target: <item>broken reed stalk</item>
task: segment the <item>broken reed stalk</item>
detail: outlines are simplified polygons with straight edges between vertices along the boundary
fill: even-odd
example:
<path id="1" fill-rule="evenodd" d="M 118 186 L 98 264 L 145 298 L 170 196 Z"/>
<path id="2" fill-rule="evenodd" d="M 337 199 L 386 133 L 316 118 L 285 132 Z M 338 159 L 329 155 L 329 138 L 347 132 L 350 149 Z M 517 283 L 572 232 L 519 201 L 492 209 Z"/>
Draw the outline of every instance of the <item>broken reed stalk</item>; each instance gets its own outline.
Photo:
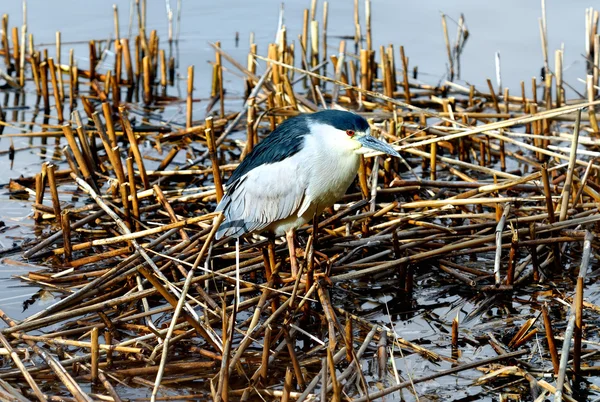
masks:
<path id="1" fill-rule="evenodd" d="M 577 286 L 576 295 L 571 306 L 565 332 L 556 388 L 555 395 L 555 400 L 562 400 L 563 396 L 563 391 L 572 340 L 574 342 L 573 369 L 575 373 L 580 373 L 581 342 L 583 322 L 582 320 L 583 314 L 583 290 L 584 282 L 590 261 L 591 251 L 592 249 L 591 244 L 593 237 L 590 231 L 586 231 L 584 242 L 583 252 L 577 280 Z"/>
<path id="2" fill-rule="evenodd" d="M 557 350 L 555 343 L 554 334 L 549 314 L 547 305 L 542 305 L 542 311 L 543 319 L 546 335 L 546 339 L 548 343 L 548 347 L 553 367 L 554 375 L 558 375 L 559 371 L 559 364 L 560 366 L 559 358 Z"/>
<path id="3" fill-rule="evenodd" d="M 60 220 L 63 234 L 64 250 L 64 258 L 65 262 L 70 262 L 72 259 L 71 235 L 70 226 L 70 219 L 69 215 L 70 213 L 68 209 L 61 211 Z"/>
<path id="4" fill-rule="evenodd" d="M 52 85 L 55 101 L 55 105 L 57 113 L 57 118 L 59 123 L 62 123 L 64 121 L 63 112 L 63 107 L 58 86 L 56 74 L 56 68 L 54 62 L 52 58 L 48 58 L 47 63 L 48 61 L 48 66 Z"/>
<path id="5" fill-rule="evenodd" d="M 501 280 L 500 275 L 501 261 L 502 239 L 502 233 L 504 229 L 508 215 L 510 211 L 510 202 L 505 204 L 503 212 L 496 228 L 495 234 L 496 240 L 496 251 L 494 263 L 494 270 L 495 284 L 499 287 Z"/>
<path id="6" fill-rule="evenodd" d="M 137 165 L 144 189 L 148 190 L 150 187 L 150 183 L 146 171 L 142 155 L 139 148 L 136 138 L 130 123 L 127 110 L 124 105 L 119 108 L 119 113 L 122 126 L 125 131 L 128 140 Z M 131 188 L 133 190 L 136 188 L 133 185 Z"/>
<path id="7" fill-rule="evenodd" d="M 153 80 L 151 68 L 151 61 L 149 56 L 144 56 L 142 60 L 143 76 L 143 89 L 144 97 L 143 97 L 145 105 L 151 105 L 153 101 Z"/>
<path id="8" fill-rule="evenodd" d="M 83 174 L 84 180 L 94 187 L 96 187 L 92 173 L 90 170 L 90 165 L 88 161 L 84 158 L 83 154 L 80 150 L 71 127 L 70 123 L 67 123 L 62 126 L 64 134 L 66 138 L 70 148 L 74 155 L 78 164 L 79 168 Z"/>
<path id="9" fill-rule="evenodd" d="M 221 53 L 218 51 L 216 53 L 216 60 L 218 87 L 218 93 L 220 109 L 220 113 L 219 115 L 221 119 L 225 117 L 224 93 L 223 72 L 223 68 L 221 58 Z M 215 42 L 215 46 L 218 50 L 221 47 L 219 41 Z"/>
<path id="10" fill-rule="evenodd" d="M 42 164 L 42 168 L 40 173 L 36 174 L 35 179 L 35 200 L 36 204 L 42 204 L 46 185 L 47 175 L 47 168 L 48 164 Z M 34 214 L 34 218 L 37 223 L 42 219 L 42 214 L 36 211 Z"/>
<path id="11" fill-rule="evenodd" d="M 8 17 L 7 13 L 2 15 L 1 28 L 2 28 L 0 33 L 1 35 L 1 39 L 4 57 L 5 61 L 5 65 L 9 68 L 12 64 L 10 58 L 10 47 L 8 41 Z"/>
<path id="12" fill-rule="evenodd" d="M 193 123 L 193 94 L 194 72 L 194 66 L 188 66 L 187 84 L 187 88 L 186 109 L 186 128 L 191 128 Z"/>
<path id="13" fill-rule="evenodd" d="M 21 49 L 21 45 L 19 42 L 19 32 L 18 27 L 13 27 L 12 30 L 13 57 L 14 61 L 11 66 L 15 69 L 17 78 L 20 74 L 20 65 L 19 63 L 20 55 L 25 49 Z"/>
<path id="14" fill-rule="evenodd" d="M 62 53 L 61 44 L 61 35 L 60 31 L 56 31 L 56 60 L 58 68 L 58 76 L 57 74 L 58 82 L 59 98 L 62 104 L 64 101 L 65 96 L 64 95 L 64 85 L 62 72 L 61 57 L 61 51 Z"/>
<path id="15" fill-rule="evenodd" d="M 208 117 L 205 122 L 206 127 L 205 132 L 207 142 L 207 146 L 210 158 L 212 163 L 213 175 L 213 179 L 216 191 L 217 202 L 220 202 L 223 196 L 223 186 L 221 180 L 221 175 L 219 167 L 219 163 L 216 146 L 214 135 L 213 122 L 212 117 Z"/>
<path id="16" fill-rule="evenodd" d="M 561 401 L 563 397 L 563 389 L 566 375 L 566 371 L 569 359 L 570 344 L 574 332 L 575 320 L 575 315 L 571 314 L 568 319 L 567 326 L 564 337 L 563 346 L 561 353 L 561 357 L 560 361 L 558 377 L 557 378 L 555 395 L 555 400 Z"/>
<path id="17" fill-rule="evenodd" d="M 441 17 L 443 32 L 447 55 L 448 59 L 449 73 L 449 81 L 454 81 L 454 60 L 452 56 L 451 46 L 449 38 L 448 29 L 446 21 L 446 16 L 442 13 Z"/>
<path id="18" fill-rule="evenodd" d="M 586 230 L 584 240 L 582 257 L 576 284 L 576 291 L 572 307 L 575 317 L 575 324 L 573 344 L 573 370 L 576 375 L 581 375 L 581 361 L 583 330 L 583 311 L 584 283 L 590 260 L 592 248 L 592 241 L 595 237 L 591 232 Z"/>
<path id="19" fill-rule="evenodd" d="M 573 177 L 576 159 L 577 159 L 577 151 L 581 118 L 581 110 L 578 110 L 576 116 L 571 146 L 569 161 L 565 183 L 561 197 L 561 205 L 559 221 L 562 221 L 566 219 L 569 204 L 569 200 L 571 196 L 571 188 L 573 181 Z M 573 200 L 574 204 L 577 200 Z"/>
<path id="20" fill-rule="evenodd" d="M 112 168 L 118 181 L 119 185 L 126 182 L 125 177 L 118 146 L 116 146 L 116 139 L 111 140 L 106 132 L 105 127 L 101 120 L 98 112 L 94 112 L 92 116 L 105 150 L 107 156 L 110 162 Z M 115 147 L 113 148 L 112 142 L 115 143 Z"/>
<path id="21" fill-rule="evenodd" d="M 399 51 L 400 49 L 400 55 L 402 66 L 403 76 L 404 96 L 407 104 L 411 102 L 410 86 L 408 78 L 408 59 L 405 54 L 404 50 L 404 46 L 400 46 Z"/>
<path id="22" fill-rule="evenodd" d="M 48 185 L 50 189 L 51 196 L 54 213 L 55 219 L 59 220 L 61 215 L 61 208 L 58 193 L 56 179 L 55 174 L 56 166 L 51 164 L 47 166 L 47 171 Z"/>
<path id="23" fill-rule="evenodd" d="M 453 352 L 452 352 L 455 359 L 458 358 L 458 338 L 459 334 L 458 330 L 459 326 L 459 318 L 458 313 L 454 319 L 453 318 L 452 325 L 452 330 L 451 334 L 452 338 L 451 345 L 452 343 Z"/>
<path id="24" fill-rule="evenodd" d="M 78 111 L 74 111 L 72 114 L 72 120 L 75 120 L 77 134 L 81 148 L 81 153 L 84 158 L 91 175 L 94 171 L 98 164 L 96 155 L 92 151 L 92 145 L 95 145 L 95 141 L 90 144 L 91 141 L 88 139 L 88 135 L 83 126 L 80 115 Z"/>
<path id="25" fill-rule="evenodd" d="M 95 384 L 98 380 L 99 353 L 98 341 L 99 337 L 99 332 L 97 327 L 94 327 L 91 332 L 91 380 Z"/>

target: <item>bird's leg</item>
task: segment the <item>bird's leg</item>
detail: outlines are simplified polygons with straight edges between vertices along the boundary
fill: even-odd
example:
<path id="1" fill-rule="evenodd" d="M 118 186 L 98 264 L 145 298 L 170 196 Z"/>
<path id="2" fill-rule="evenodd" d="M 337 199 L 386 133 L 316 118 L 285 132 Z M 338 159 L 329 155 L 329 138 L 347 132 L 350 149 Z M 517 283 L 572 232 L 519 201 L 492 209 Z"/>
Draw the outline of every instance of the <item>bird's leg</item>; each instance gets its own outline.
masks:
<path id="1" fill-rule="evenodd" d="M 298 274 L 298 264 L 296 256 L 295 235 L 295 229 L 291 229 L 286 232 L 286 237 L 290 258 L 291 269 L 292 277 L 296 278 Z"/>
<path id="2" fill-rule="evenodd" d="M 278 274 L 275 261 L 275 236 L 270 233 L 266 234 L 267 240 L 267 246 L 263 248 L 263 257 L 265 268 L 265 274 L 267 279 L 274 287 L 278 280 Z M 271 298 L 271 309 L 274 313 L 279 307 L 279 298 Z"/>
<path id="3" fill-rule="evenodd" d="M 278 269 L 276 264 L 275 249 L 275 238 L 274 236 L 270 238 L 270 239 L 268 247 L 268 254 L 271 272 L 270 275 L 276 274 L 278 273 Z M 267 278 L 270 280 L 271 278 L 272 277 Z"/>

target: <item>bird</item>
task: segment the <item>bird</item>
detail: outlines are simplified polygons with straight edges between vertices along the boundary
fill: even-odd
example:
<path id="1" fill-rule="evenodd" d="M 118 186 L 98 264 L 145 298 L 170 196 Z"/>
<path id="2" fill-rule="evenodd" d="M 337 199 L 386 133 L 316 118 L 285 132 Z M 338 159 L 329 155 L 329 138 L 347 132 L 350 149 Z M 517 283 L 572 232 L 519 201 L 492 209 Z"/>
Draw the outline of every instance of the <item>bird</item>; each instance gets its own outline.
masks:
<path id="1" fill-rule="evenodd" d="M 295 257 L 294 240 L 295 230 L 338 201 L 345 193 L 356 177 L 360 163 L 360 155 L 374 150 L 400 158 L 396 150 L 388 144 L 371 136 L 370 126 L 365 118 L 352 112 L 337 110 L 323 110 L 318 112 L 301 114 L 284 121 L 251 151 L 232 173 L 225 186 L 225 193 L 215 210 L 223 214 L 223 220 L 215 235 L 216 240 L 226 237 L 238 238 L 250 233 L 265 233 L 279 237 L 285 234 L 290 252 Z"/>

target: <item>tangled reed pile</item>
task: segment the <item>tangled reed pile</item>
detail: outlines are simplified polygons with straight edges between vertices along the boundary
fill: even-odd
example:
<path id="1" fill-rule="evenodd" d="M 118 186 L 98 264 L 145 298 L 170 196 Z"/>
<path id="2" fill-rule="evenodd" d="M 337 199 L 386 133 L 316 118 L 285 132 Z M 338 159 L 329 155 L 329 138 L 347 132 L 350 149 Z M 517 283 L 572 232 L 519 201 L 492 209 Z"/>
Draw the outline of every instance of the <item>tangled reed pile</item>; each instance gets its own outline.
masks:
<path id="1" fill-rule="evenodd" d="M 543 81 L 522 82 L 516 94 L 504 88 L 464 86 L 453 82 L 468 33 L 463 18 L 458 23 L 458 42 L 450 44 L 446 19 L 442 18 L 449 58 L 449 79 L 439 85 L 422 84 L 401 47 L 372 48 L 369 0 L 363 22 L 355 12 L 354 52 L 342 40 L 336 53 L 328 55 L 327 4 L 319 22 L 314 2 L 304 15 L 304 28 L 297 42 L 290 41 L 284 26 L 263 57 L 252 43 L 247 64 L 235 61 L 216 42 L 209 117 L 200 122 L 193 117 L 194 67 L 187 69 L 187 98 L 168 96 L 176 73 L 172 36 L 165 51 L 155 30 L 148 32 L 138 6 L 139 31 L 131 42 L 117 33 L 114 41 L 90 41 L 88 68 L 55 60 L 16 27 L 10 29 L 6 14 L 2 21 L 3 79 L 11 86 L 3 92 L 19 106 L 25 92 L 37 94 L 31 119 L 23 120 L 19 108 L 0 109 L 3 137 L 31 137 L 31 147 L 55 147 L 51 162 L 43 162 L 37 175 L 11 181 L 11 196 L 29 198 L 40 236 L 0 252 L 6 260 L 24 260 L 37 268 L 20 279 L 40 289 L 36 297 L 54 297 L 53 302 L 19 322 L 1 312 L 0 400 L 146 400 L 374 400 L 386 396 L 409 399 L 431 395 L 447 400 L 461 396 L 539 400 L 552 393 L 558 400 L 577 401 L 599 390 L 591 378 L 598 369 L 598 329 L 593 323 L 600 306 L 583 298 L 594 284 L 587 274 L 595 265 L 600 192 L 597 114 L 599 39 L 597 32 L 598 12 L 588 9 L 587 97 L 566 99 L 562 74 L 562 53 L 558 50 L 552 70 L 546 60 Z M 356 182 L 339 204 L 299 231 L 301 275 L 291 277 L 286 244 L 270 245 L 260 236 L 245 239 L 237 256 L 234 240 L 212 241 L 220 217 L 213 212 L 227 176 L 253 147 L 286 117 L 332 107 L 356 111 L 369 119 L 375 135 L 395 145 L 404 157 L 403 162 L 374 154 L 365 156 Z M 233 69 L 245 78 L 246 96 L 239 110 L 225 110 L 224 74 Z M 161 109 L 185 104 L 186 127 L 160 119 Z M 109 46 L 115 50 L 114 67 L 108 70 L 100 57 Z M 428 328 L 404 332 L 402 328 L 415 322 Z M 11 158 L 24 149 L 10 147 Z"/>

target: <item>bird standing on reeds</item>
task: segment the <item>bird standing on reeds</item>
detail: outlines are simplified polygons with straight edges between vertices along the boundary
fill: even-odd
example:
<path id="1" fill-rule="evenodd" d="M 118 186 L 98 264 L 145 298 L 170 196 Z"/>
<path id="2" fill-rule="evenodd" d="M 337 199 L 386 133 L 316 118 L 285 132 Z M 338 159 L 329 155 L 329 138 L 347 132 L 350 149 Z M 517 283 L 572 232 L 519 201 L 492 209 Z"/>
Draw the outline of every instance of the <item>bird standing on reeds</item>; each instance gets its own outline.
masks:
<path id="1" fill-rule="evenodd" d="M 282 123 L 267 137 L 254 148 L 232 174 L 226 185 L 226 193 L 215 210 L 223 212 L 224 220 L 216 234 L 217 239 L 227 236 L 238 238 L 247 233 L 269 232 L 277 236 L 286 235 L 294 272 L 294 237 L 295 229 L 310 221 L 314 215 L 331 206 L 343 196 L 356 177 L 360 162 L 360 154 L 373 150 L 399 157 L 398 153 L 389 145 L 371 136 L 368 122 L 362 117 L 354 113 L 335 110 L 326 110 L 311 114 L 303 114 L 289 119 Z"/>

